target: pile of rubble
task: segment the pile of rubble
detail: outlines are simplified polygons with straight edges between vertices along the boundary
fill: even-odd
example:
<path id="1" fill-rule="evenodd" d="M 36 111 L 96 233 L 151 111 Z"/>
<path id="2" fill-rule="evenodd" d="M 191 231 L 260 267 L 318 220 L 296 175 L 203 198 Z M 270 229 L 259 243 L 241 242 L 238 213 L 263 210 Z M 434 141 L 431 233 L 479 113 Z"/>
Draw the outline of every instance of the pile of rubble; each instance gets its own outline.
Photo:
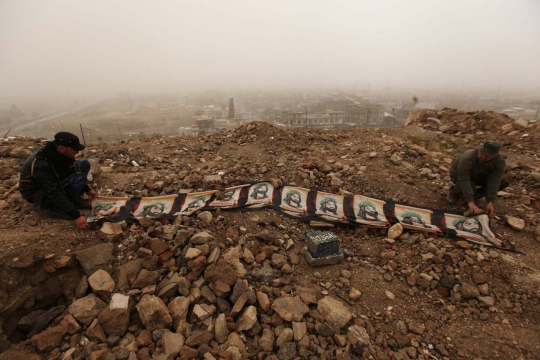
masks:
<path id="1" fill-rule="evenodd" d="M 467 136 L 470 138 L 476 135 L 484 135 L 492 139 L 497 139 L 505 144 L 510 145 L 519 140 L 527 142 L 530 137 L 532 142 L 537 139 L 532 139 L 540 133 L 540 122 L 533 122 L 522 119 L 515 120 L 504 114 L 490 111 L 479 111 L 463 112 L 453 109 L 445 108 L 441 110 L 428 110 L 418 109 L 411 111 L 409 118 L 407 120 L 406 125 L 422 126 L 425 129 L 438 131 L 456 136 Z"/>
<path id="2" fill-rule="evenodd" d="M 509 257 L 503 261 L 509 264 L 499 269 L 499 253 L 461 241 L 450 247 L 445 239 L 427 238 L 422 235 L 390 231 L 385 238 L 358 227 L 352 235 L 340 234 L 348 262 L 333 274 L 322 275 L 308 270 L 307 283 L 299 280 L 305 275 L 305 260 L 300 257 L 300 237 L 293 237 L 299 231 L 283 225 L 270 230 L 259 215 L 253 215 L 247 228 L 230 224 L 223 229 L 224 218 L 208 212 L 200 212 L 196 218 L 185 217 L 172 223 L 165 221 L 147 221 L 140 225 L 105 224 L 100 232 L 106 242 L 68 256 L 54 257 L 38 263 L 29 262 L 18 267 L 37 267 L 53 273 L 67 267 L 81 267 L 84 274 L 74 290 L 63 289 L 68 300 L 49 309 L 31 312 L 18 321 L 16 332 L 28 340 L 0 355 L 0 359 L 26 359 L 29 353 L 43 354 L 48 359 L 121 359 L 245 359 L 249 358 L 284 359 L 306 358 L 349 359 L 355 356 L 382 359 L 428 359 L 434 351 L 446 357 L 460 354 L 459 345 L 446 339 L 442 329 L 469 316 L 484 321 L 500 321 L 499 315 L 507 311 L 518 314 L 538 307 L 539 293 L 532 290 L 517 290 L 508 296 L 503 295 L 499 278 L 511 277 L 508 266 L 516 266 Z M 408 284 L 408 288 L 398 292 L 384 291 L 385 300 L 409 299 L 417 310 L 423 309 L 422 316 L 409 316 L 390 306 L 382 313 L 371 310 L 372 304 L 359 311 L 364 295 L 352 282 L 359 283 L 358 275 L 381 285 L 396 282 Z M 372 245 L 358 246 L 360 238 L 369 239 Z"/>
<path id="3" fill-rule="evenodd" d="M 206 231 L 197 231 L 196 228 L 223 221 L 207 211 L 197 215 L 197 226 L 191 217 L 166 226 L 159 222 L 143 225 L 133 225 L 124 233 L 120 224 L 106 225 L 104 231 L 111 240 L 123 240 L 115 246 L 110 241 L 74 254 L 85 273 L 73 294 L 70 304 L 33 312 L 20 319 L 16 327 L 31 340 L 24 344 L 49 358 L 74 359 L 176 359 L 215 358 L 238 359 L 267 354 L 282 359 L 293 359 L 299 356 L 334 354 L 334 349 L 346 359 L 351 350 L 360 355 L 371 342 L 365 328 L 351 323 L 354 313 L 345 302 L 327 293 L 323 298 L 313 288 L 294 286 L 294 271 L 299 262 L 298 249 L 290 238 L 279 238 L 268 231 L 262 231 L 253 238 L 246 236 L 246 228 L 227 228 L 227 238 L 217 238 Z M 346 284 L 352 273 L 343 269 L 341 281 Z M 0 357 L 6 359 L 24 355 L 9 351 Z M 360 293 L 351 287 L 351 299 Z M 64 264 L 74 265 L 73 261 L 63 260 Z M 53 325 L 42 331 L 49 322 Z"/>
<path id="4" fill-rule="evenodd" d="M 3 242 L 0 257 L 12 275 L 0 280 L 0 360 L 10 359 L 248 359 L 338 359 L 361 358 L 388 359 L 454 359 L 462 357 L 531 357 L 535 352 L 540 298 L 533 233 L 539 237 L 540 177 L 536 178 L 536 148 L 511 146 L 508 151 L 509 176 L 513 181 L 497 207 L 500 218 L 492 220 L 493 229 L 530 255 L 522 258 L 462 241 L 458 242 L 419 232 L 388 233 L 383 229 L 340 226 L 333 229 L 345 259 L 341 264 L 312 269 L 304 258 L 305 234 L 311 230 L 308 224 L 289 219 L 269 210 L 249 213 L 203 212 L 173 221 L 144 219 L 139 224 L 104 224 L 99 231 L 84 233 L 68 232 L 69 223 L 46 223 L 51 227 L 35 231 L 34 212 L 15 190 L 21 162 L 42 140 L 14 139 L 0 145 L 1 209 L 0 227 L 18 241 Z M 93 163 L 93 184 L 103 195 L 153 196 L 182 192 L 222 189 L 247 180 L 269 180 L 337 193 L 349 192 L 407 202 L 428 207 L 445 206 L 440 193 L 449 186 L 448 169 L 456 153 L 481 140 L 477 137 L 465 144 L 462 137 L 424 132 L 408 136 L 406 128 L 385 131 L 371 130 L 346 131 L 284 130 L 256 122 L 228 132 L 203 136 L 144 140 L 112 145 L 90 145 L 85 156 Z M 505 220 L 511 216 L 515 227 L 509 228 Z M 56 297 L 45 302 L 47 289 Z M 473 340 L 470 334 L 490 334 Z M 38 287 L 43 294 L 29 293 Z"/>

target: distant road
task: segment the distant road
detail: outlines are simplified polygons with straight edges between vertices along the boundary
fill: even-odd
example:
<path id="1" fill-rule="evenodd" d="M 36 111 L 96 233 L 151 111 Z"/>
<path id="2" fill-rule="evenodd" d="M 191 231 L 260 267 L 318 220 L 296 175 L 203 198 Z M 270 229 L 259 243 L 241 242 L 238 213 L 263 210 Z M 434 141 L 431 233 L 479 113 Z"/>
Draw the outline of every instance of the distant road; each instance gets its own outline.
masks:
<path id="1" fill-rule="evenodd" d="M 91 102 L 93 103 L 88 103 L 84 105 L 59 111 L 49 114 L 40 116 L 33 119 L 29 120 L 23 124 L 13 127 L 9 135 L 20 135 L 20 133 L 26 129 L 39 123 L 51 120 L 68 114 L 77 112 L 95 103 L 96 102 Z M 8 126 L 6 132 L 9 128 Z"/>

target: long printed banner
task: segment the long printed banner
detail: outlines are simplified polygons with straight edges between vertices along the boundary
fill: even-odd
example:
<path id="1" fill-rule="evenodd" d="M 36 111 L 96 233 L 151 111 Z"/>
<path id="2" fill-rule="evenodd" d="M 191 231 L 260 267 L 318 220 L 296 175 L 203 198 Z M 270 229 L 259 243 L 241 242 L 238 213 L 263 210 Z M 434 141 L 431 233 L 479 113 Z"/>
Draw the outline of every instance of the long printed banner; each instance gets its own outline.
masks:
<path id="1" fill-rule="evenodd" d="M 330 222 L 378 228 L 385 228 L 399 222 L 406 229 L 438 234 L 454 238 L 461 238 L 474 243 L 506 250 L 516 251 L 511 243 L 497 238 L 490 228 L 488 215 L 482 215 L 467 217 L 434 209 L 419 208 L 400 203 L 357 195 L 339 195 L 293 186 L 283 186 L 275 188 L 269 181 L 245 184 L 227 188 L 222 192 L 213 191 L 140 198 L 118 197 L 98 197 L 92 201 L 92 211 L 87 221 L 94 223 L 104 220 L 117 222 L 125 220 L 135 222 L 142 218 L 162 218 L 173 219 L 180 215 L 190 215 L 199 210 L 210 210 L 219 208 L 225 210 L 242 210 L 259 209 L 267 207 L 299 220 L 308 221 L 320 220 Z"/>

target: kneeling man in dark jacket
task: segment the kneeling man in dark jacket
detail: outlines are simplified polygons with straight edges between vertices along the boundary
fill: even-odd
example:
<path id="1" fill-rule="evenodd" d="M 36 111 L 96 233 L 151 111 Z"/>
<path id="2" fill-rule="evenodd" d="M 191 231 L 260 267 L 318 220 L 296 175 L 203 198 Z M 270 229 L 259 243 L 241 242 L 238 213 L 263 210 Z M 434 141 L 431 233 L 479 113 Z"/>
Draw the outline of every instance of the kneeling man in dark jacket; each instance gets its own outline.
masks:
<path id="1" fill-rule="evenodd" d="M 73 220 L 78 229 L 84 229 L 89 227 L 86 218 L 80 214 L 79 209 L 90 209 L 90 203 L 81 200 L 82 194 L 87 193 L 91 198 L 97 195 L 95 191 L 90 189 L 87 183 L 87 176 L 90 170 L 90 163 L 86 160 L 75 161 L 75 156 L 86 147 L 79 142 L 79 138 L 74 134 L 67 132 L 60 132 L 55 135 L 54 141 L 47 143 L 44 147 L 33 154 L 24 162 L 20 173 L 19 190 L 23 198 L 31 203 L 39 210 L 49 210 L 50 217 L 64 219 Z"/>

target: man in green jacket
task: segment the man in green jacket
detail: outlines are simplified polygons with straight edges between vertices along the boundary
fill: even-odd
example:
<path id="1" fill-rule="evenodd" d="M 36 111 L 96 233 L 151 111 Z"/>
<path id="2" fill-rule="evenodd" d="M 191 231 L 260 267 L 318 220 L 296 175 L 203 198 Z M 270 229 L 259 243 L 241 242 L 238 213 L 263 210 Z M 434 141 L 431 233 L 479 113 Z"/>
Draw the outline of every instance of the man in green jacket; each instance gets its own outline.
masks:
<path id="1" fill-rule="evenodd" d="M 85 229 L 89 227 L 86 218 L 77 210 L 91 208 L 89 202 L 84 202 L 80 199 L 85 192 L 92 198 L 98 194 L 90 189 L 87 183 L 87 176 L 90 170 L 90 163 L 86 160 L 75 161 L 75 156 L 86 147 L 79 142 L 79 138 L 75 135 L 68 132 L 60 132 L 55 135 L 54 141 L 47 143 L 44 147 L 33 154 L 24 162 L 20 173 L 19 190 L 23 198 L 31 203 L 39 210 L 49 210 L 49 217 L 73 220 L 78 229 Z"/>
<path id="2" fill-rule="evenodd" d="M 459 197 L 463 196 L 470 210 L 472 215 L 481 213 L 482 211 L 478 206 L 477 201 L 485 196 L 487 202 L 486 213 L 491 216 L 495 213 L 494 202 L 496 201 L 497 193 L 505 188 L 509 185 L 509 181 L 503 177 L 506 166 L 505 159 L 498 153 L 502 146 L 499 142 L 489 141 L 484 143 L 481 148 L 473 150 L 469 150 L 462 154 L 452 165 L 450 172 L 451 178 L 455 185 L 449 191 L 447 197 L 448 203 L 453 204 L 457 203 Z"/>

